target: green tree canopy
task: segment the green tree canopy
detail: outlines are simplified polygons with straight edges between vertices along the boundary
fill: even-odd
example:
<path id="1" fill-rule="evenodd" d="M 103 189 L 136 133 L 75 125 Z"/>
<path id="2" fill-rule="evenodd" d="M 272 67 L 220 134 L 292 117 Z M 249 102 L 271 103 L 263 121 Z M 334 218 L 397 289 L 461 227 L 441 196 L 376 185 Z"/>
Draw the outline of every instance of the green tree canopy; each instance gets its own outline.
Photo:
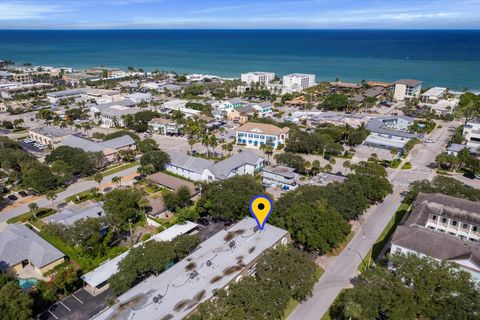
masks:
<path id="1" fill-rule="evenodd" d="M 106 218 L 109 224 L 115 231 L 120 230 L 125 230 L 129 219 L 133 223 L 139 220 L 141 216 L 140 203 L 144 195 L 141 190 L 130 188 L 123 188 L 121 189 L 115 189 L 105 195 L 104 204 L 104 209 L 106 213 Z"/>
<path id="2" fill-rule="evenodd" d="M 3 320 L 26 320 L 31 319 L 33 315 L 32 312 L 33 301 L 27 293 L 23 292 L 15 278 L 10 277 L 3 272 L 0 272 L 0 318 Z"/>
<path id="3" fill-rule="evenodd" d="M 156 171 L 160 171 L 164 169 L 167 163 L 168 164 L 170 160 L 170 159 L 169 155 L 165 152 L 161 150 L 153 150 L 155 151 L 150 151 L 145 153 L 140 159 L 140 163 L 142 166 L 146 166 L 153 165 Z"/>

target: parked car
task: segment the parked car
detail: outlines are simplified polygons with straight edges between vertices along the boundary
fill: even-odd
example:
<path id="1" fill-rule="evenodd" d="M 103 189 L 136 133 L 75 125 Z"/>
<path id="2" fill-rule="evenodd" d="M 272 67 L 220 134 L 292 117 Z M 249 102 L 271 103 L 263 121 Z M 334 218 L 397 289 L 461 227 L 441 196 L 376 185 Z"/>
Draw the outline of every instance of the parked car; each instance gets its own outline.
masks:
<path id="1" fill-rule="evenodd" d="M 476 176 L 473 172 L 467 171 L 469 172 L 466 172 L 462 175 L 465 177 L 469 179 L 475 179 L 476 177 Z"/>
<path id="2" fill-rule="evenodd" d="M 206 226 L 210 224 L 209 220 L 206 218 L 199 218 L 197 219 L 197 223 L 199 223 L 201 225 Z"/>
<path id="3" fill-rule="evenodd" d="M 28 196 L 28 193 L 24 191 L 19 191 L 18 193 L 21 197 L 25 197 Z"/>
<path id="4" fill-rule="evenodd" d="M 428 143 L 435 143 L 435 141 L 431 139 L 426 139 L 425 142 Z"/>
<path id="5" fill-rule="evenodd" d="M 12 201 L 14 201 L 18 200 L 18 197 L 12 194 L 10 195 L 8 195 L 7 198 Z"/>

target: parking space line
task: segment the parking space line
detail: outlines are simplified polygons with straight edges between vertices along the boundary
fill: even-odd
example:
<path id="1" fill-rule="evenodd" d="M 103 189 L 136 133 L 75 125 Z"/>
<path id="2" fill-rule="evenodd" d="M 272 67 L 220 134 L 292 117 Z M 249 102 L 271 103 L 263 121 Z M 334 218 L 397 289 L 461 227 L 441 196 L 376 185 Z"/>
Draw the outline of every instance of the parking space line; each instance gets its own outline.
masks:
<path id="1" fill-rule="evenodd" d="M 71 312 L 71 309 L 65 305 L 62 301 L 59 301 L 59 303 L 63 306 L 69 311 Z"/>
<path id="2" fill-rule="evenodd" d="M 59 319 L 54 313 L 49 310 L 48 311 L 55 319 Z"/>
<path id="3" fill-rule="evenodd" d="M 81 303 L 82 304 L 84 304 L 83 301 L 82 301 L 73 294 L 71 296 Z"/>

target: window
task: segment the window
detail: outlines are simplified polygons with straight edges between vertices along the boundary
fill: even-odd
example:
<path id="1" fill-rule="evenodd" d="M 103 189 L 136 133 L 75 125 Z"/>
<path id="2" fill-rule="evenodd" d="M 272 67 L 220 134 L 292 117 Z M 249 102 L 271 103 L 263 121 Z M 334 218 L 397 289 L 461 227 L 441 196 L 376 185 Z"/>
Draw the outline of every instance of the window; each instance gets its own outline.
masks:
<path id="1" fill-rule="evenodd" d="M 401 252 L 401 248 L 396 248 L 396 249 L 395 253 L 398 254 L 402 253 Z"/>
<path id="2" fill-rule="evenodd" d="M 442 223 L 447 223 L 447 219 L 446 218 L 442 218 Z"/>
<path id="3" fill-rule="evenodd" d="M 465 229 L 468 229 L 468 224 L 463 224 L 463 228 Z"/>
<path id="4" fill-rule="evenodd" d="M 457 221 L 453 220 L 455 221 L 452 221 L 452 225 L 455 226 L 457 226 Z"/>
<path id="5" fill-rule="evenodd" d="M 432 220 L 436 221 L 437 220 L 437 216 L 435 215 L 433 215 L 432 218 Z"/>
<path id="6" fill-rule="evenodd" d="M 477 232 L 478 228 L 477 226 L 473 226 L 472 230 L 474 231 L 472 232 Z"/>
<path id="7" fill-rule="evenodd" d="M 455 233 L 453 232 L 449 232 L 450 235 L 455 235 Z"/>

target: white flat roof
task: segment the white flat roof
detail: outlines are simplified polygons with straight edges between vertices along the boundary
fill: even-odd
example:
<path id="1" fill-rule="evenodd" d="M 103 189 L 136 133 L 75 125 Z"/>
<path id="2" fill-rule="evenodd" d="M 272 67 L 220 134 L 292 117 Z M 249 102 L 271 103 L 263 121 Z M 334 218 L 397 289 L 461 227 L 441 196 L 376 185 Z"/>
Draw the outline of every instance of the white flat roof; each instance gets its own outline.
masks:
<path id="1" fill-rule="evenodd" d="M 117 298 L 120 302 L 99 315 L 95 319 L 155 320 L 162 319 L 182 319 L 194 310 L 198 304 L 211 298 L 214 290 L 222 288 L 232 281 L 252 262 L 256 259 L 266 250 L 272 247 L 288 235 L 287 231 L 267 224 L 263 231 L 255 230 L 256 222 L 251 218 L 247 217 L 228 230 L 222 230 L 209 239 L 200 244 L 199 248 L 189 256 L 159 275 L 150 277 Z"/>
<path id="2" fill-rule="evenodd" d="M 448 88 L 440 87 L 433 87 L 422 94 L 422 96 L 429 97 L 437 97 L 437 98 L 443 94 L 444 94 L 447 89 Z"/>
<path id="3" fill-rule="evenodd" d="M 129 251 L 127 251 L 110 260 L 106 261 L 98 267 L 90 272 L 86 274 L 81 277 L 86 283 L 93 287 L 96 287 L 105 282 L 114 274 L 118 271 L 118 266 L 121 261 L 128 255 Z M 198 224 L 187 221 L 187 223 L 183 224 L 178 224 L 171 227 L 167 229 L 147 240 L 148 241 L 152 240 L 159 241 L 171 241 L 176 237 L 187 233 L 196 228 Z M 142 245 L 144 242 L 136 244 L 135 247 Z"/>
<path id="4" fill-rule="evenodd" d="M 387 137 L 382 135 L 370 134 L 365 140 L 363 144 L 368 145 L 384 146 L 387 147 L 400 149 L 404 147 L 405 145 L 410 139 L 406 138 L 403 139 L 398 137 Z"/>

